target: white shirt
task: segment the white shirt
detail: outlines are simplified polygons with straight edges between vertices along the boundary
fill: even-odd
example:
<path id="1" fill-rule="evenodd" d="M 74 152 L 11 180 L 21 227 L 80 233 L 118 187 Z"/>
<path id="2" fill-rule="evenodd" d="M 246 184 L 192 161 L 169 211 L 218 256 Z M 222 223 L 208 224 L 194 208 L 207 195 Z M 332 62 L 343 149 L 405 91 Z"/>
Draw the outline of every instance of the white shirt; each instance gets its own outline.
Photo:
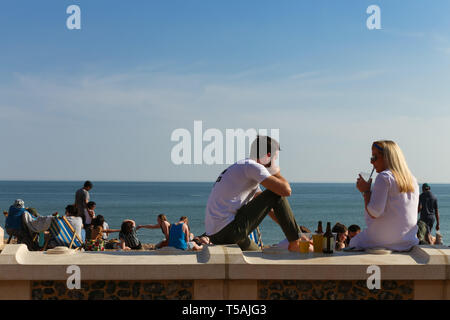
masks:
<path id="1" fill-rule="evenodd" d="M 103 224 L 103 230 L 108 230 L 109 228 L 109 226 L 107 222 L 105 221 Z M 108 234 L 107 233 L 103 233 L 102 238 L 105 240 L 109 239 L 108 238 Z"/>
<path id="2" fill-rule="evenodd" d="M 215 183 L 208 199 L 205 215 L 205 231 L 208 236 L 215 234 L 227 225 L 234 220 L 237 210 L 242 206 L 249 202 L 253 197 L 259 188 L 259 184 L 271 175 L 267 168 L 251 159 L 247 159 L 239 161 L 232 165 L 222 172 Z"/>
<path id="3" fill-rule="evenodd" d="M 67 215 L 65 216 L 67 220 L 72 226 L 75 230 L 76 234 L 78 235 L 81 240 L 82 238 L 82 228 L 83 224 L 82 222 L 82 218 L 77 216 L 69 216 Z"/>
<path id="4" fill-rule="evenodd" d="M 355 247 L 360 249 L 381 247 L 392 250 L 401 251 L 409 250 L 413 246 L 419 243 L 417 236 L 417 212 L 419 197 L 419 188 L 417 181 L 414 177 L 414 192 L 404 193 L 400 193 L 394 176 L 390 170 L 385 170 L 378 175 L 372 188 L 371 198 L 367 208 L 369 212 L 375 219 L 370 217 L 366 210 L 365 217 L 367 228 L 356 236 L 350 240 L 349 247 Z"/>

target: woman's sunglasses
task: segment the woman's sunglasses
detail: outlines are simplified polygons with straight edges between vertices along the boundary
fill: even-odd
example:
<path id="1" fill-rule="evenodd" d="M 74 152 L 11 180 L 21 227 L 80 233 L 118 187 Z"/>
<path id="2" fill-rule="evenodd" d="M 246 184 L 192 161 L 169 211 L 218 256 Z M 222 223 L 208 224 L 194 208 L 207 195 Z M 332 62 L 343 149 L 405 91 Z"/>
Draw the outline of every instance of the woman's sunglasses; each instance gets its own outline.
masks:
<path id="1" fill-rule="evenodd" d="M 371 157 L 370 160 L 371 162 L 375 162 L 377 160 L 377 156 L 375 155 Z"/>

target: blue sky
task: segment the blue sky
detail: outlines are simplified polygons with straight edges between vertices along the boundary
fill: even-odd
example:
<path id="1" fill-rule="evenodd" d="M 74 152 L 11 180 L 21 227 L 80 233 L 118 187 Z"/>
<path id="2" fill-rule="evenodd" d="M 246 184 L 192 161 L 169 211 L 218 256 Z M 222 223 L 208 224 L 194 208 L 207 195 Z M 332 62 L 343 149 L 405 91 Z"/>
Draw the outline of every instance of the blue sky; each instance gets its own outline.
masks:
<path id="1" fill-rule="evenodd" d="M 0 179 L 177 181 L 214 181 L 225 165 L 173 165 L 169 155 L 175 143 L 169 140 L 171 133 L 178 128 L 193 130 L 193 120 L 202 120 L 204 128 L 216 128 L 223 131 L 228 128 L 278 128 L 283 148 L 280 160 L 282 171 L 290 181 L 323 182 L 352 182 L 359 171 L 369 171 L 370 142 L 379 139 L 392 139 L 399 143 L 413 172 L 420 181 L 450 182 L 447 160 L 450 156 L 445 144 L 450 138 L 449 84 L 450 80 L 450 3 L 446 1 L 236 1 L 100 1 L 11 1 L 3 1 L 0 16 L 0 122 L 1 149 L 9 156 L 17 150 L 32 156 L 0 157 Z M 81 7 L 82 30 L 68 30 L 66 8 L 74 3 Z M 382 30 L 368 30 L 366 8 L 372 4 L 380 5 Z"/>

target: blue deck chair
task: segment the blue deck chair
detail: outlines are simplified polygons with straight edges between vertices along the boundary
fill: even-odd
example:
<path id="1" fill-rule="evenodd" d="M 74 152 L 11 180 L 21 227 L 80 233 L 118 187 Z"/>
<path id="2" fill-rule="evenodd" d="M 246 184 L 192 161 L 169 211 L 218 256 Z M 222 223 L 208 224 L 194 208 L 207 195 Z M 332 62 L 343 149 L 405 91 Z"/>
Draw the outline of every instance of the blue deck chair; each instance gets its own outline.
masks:
<path id="1" fill-rule="evenodd" d="M 64 216 L 55 218 L 52 222 L 49 230 L 53 238 L 59 246 L 66 246 L 70 248 L 74 247 L 75 248 L 80 248 L 83 246 L 83 242 L 77 234 L 72 226 Z"/>
<path id="2" fill-rule="evenodd" d="M 256 228 L 256 229 L 252 231 L 249 235 L 250 240 L 254 241 L 261 249 L 263 248 L 263 244 L 259 227 Z"/>

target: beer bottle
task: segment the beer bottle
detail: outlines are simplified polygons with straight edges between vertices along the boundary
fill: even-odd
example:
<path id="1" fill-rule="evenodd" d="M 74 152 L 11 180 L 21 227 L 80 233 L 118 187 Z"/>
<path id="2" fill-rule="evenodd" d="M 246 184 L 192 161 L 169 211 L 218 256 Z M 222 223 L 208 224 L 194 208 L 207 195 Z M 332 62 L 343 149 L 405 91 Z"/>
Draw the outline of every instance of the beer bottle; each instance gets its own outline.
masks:
<path id="1" fill-rule="evenodd" d="M 329 222 L 327 222 L 327 226 L 325 234 L 323 236 L 323 253 L 330 254 L 334 252 L 335 246 L 335 240 L 333 235 L 331 231 L 331 223 Z"/>
<path id="2" fill-rule="evenodd" d="M 312 237 L 313 237 L 313 242 L 314 252 L 317 253 L 322 253 L 323 251 L 323 238 L 322 221 L 320 221 L 319 220 L 318 225 L 316 232 Z"/>
<path id="3" fill-rule="evenodd" d="M 319 221 L 318 223 L 318 227 L 316 231 L 317 234 L 323 234 L 322 223 L 322 221 Z"/>

